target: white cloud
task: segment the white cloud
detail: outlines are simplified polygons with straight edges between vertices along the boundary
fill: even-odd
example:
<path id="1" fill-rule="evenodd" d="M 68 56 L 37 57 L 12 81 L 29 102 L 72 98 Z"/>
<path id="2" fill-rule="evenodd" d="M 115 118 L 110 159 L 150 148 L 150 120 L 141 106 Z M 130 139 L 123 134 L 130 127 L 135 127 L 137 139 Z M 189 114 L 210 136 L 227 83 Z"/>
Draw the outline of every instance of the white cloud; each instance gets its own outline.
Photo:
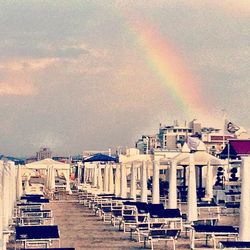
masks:
<path id="1" fill-rule="evenodd" d="M 16 96 L 27 96 L 36 94 L 36 92 L 37 92 L 33 84 L 23 82 L 15 83 L 0 82 L 0 96 L 11 96 L 9 95 Z"/>

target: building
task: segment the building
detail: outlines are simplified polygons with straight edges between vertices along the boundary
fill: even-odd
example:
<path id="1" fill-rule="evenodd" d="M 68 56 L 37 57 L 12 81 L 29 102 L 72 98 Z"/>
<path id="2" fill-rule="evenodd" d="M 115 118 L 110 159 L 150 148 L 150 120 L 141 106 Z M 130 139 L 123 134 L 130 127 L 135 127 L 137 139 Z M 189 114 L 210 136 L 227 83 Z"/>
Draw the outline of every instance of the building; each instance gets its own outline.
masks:
<path id="1" fill-rule="evenodd" d="M 180 127 L 176 121 L 175 124 L 170 126 L 160 126 L 159 131 L 159 138 L 162 150 L 163 149 L 172 150 L 180 148 L 184 143 L 187 139 L 187 137 L 192 135 L 192 129 L 185 125 L 181 126 Z"/>
<path id="2" fill-rule="evenodd" d="M 160 148 L 160 141 L 157 134 L 155 135 L 143 135 L 141 139 L 139 139 L 136 143 L 136 147 L 139 151 L 141 154 L 145 154 L 152 153 L 154 149 Z"/>
<path id="3" fill-rule="evenodd" d="M 42 160 L 48 158 L 52 158 L 52 151 L 48 148 L 42 148 L 36 153 L 36 157 L 37 161 Z"/>
<path id="4" fill-rule="evenodd" d="M 212 155 L 216 155 L 220 153 L 225 147 L 225 146 L 228 142 L 228 140 L 235 138 L 231 135 L 223 135 L 219 133 L 218 134 L 214 133 L 204 133 L 204 131 L 201 135 L 201 140 L 203 141 L 207 148 L 208 152 L 212 154 Z"/>
<path id="5" fill-rule="evenodd" d="M 220 156 L 222 159 L 228 159 L 226 158 L 233 159 L 238 159 L 238 160 L 245 156 L 250 156 L 250 139 L 232 139 L 234 140 L 229 140 L 229 142 L 221 153 Z"/>
<path id="6" fill-rule="evenodd" d="M 188 137 L 194 137 L 204 142 L 208 152 L 214 155 L 220 154 L 227 144 L 228 140 L 237 139 L 244 139 L 248 138 L 246 131 L 242 129 L 236 133 L 229 133 L 222 129 L 211 127 L 202 127 L 202 123 L 195 119 L 188 123 L 188 125 L 185 121 L 184 125 L 179 125 L 178 121 L 174 121 L 173 125 L 160 125 L 158 134 L 153 135 L 149 136 L 143 135 L 141 139 L 136 142 L 136 148 L 143 154 L 152 153 L 157 151 L 161 152 L 174 151 L 179 150 L 184 143 L 188 141 Z"/>

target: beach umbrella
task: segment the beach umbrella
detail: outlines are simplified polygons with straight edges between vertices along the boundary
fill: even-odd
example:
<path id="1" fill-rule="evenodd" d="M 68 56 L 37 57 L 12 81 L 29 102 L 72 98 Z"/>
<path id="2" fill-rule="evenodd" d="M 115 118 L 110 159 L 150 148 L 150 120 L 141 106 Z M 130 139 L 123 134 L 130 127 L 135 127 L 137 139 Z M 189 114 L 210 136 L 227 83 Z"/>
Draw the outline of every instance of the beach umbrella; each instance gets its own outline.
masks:
<path id="1" fill-rule="evenodd" d="M 98 164 L 97 170 L 98 170 L 97 186 L 97 188 L 101 191 L 103 191 L 103 182 L 102 173 L 102 169 L 101 164 Z"/>
<path id="2" fill-rule="evenodd" d="M 189 163 L 189 169 L 188 194 L 188 214 L 187 212 L 188 221 L 191 223 L 195 221 L 197 221 L 198 217 L 197 208 L 197 202 L 196 183 L 196 178 L 194 160 L 194 156 L 191 152 L 190 156 Z"/>
<path id="3" fill-rule="evenodd" d="M 160 198 L 159 181 L 159 162 L 155 161 L 153 161 L 153 175 L 152 196 L 152 203 L 155 204 L 159 204 L 160 202 Z"/>
<path id="4" fill-rule="evenodd" d="M 109 167 L 110 169 L 109 165 L 106 164 L 104 168 L 104 192 L 108 192 L 109 190 Z"/>
<path id="5" fill-rule="evenodd" d="M 97 169 L 97 165 L 94 165 L 93 170 L 93 187 L 96 187 L 97 185 L 97 177 L 98 173 Z"/>
<path id="6" fill-rule="evenodd" d="M 82 162 L 77 162 L 77 185 L 79 186 L 81 182 L 81 169 L 83 165 Z"/>
<path id="7" fill-rule="evenodd" d="M 10 191 L 11 187 L 10 178 L 10 170 L 8 164 L 5 162 L 3 162 L 3 199 L 3 203 L 4 203 L 2 216 L 3 220 L 3 228 L 4 230 L 8 230 L 9 222 L 9 214 L 11 210 L 10 205 Z"/>
<path id="8" fill-rule="evenodd" d="M 136 192 L 137 188 L 136 183 L 137 185 L 136 174 L 137 169 L 135 165 L 135 164 L 132 163 L 131 166 L 131 175 L 130 190 L 130 198 L 133 198 L 131 199 L 136 200 Z"/>
<path id="9" fill-rule="evenodd" d="M 50 169 L 48 165 L 46 172 L 46 188 L 49 189 L 50 187 Z M 25 183 L 26 185 L 26 182 Z"/>
<path id="10" fill-rule="evenodd" d="M 241 187 L 241 191 L 240 212 L 240 220 L 239 237 L 240 241 L 250 241 L 250 180 L 249 182 L 250 177 L 249 173 L 250 163 L 250 157 L 241 157 L 242 161 L 241 168 L 241 181 L 242 179 Z"/>
<path id="11" fill-rule="evenodd" d="M 115 196 L 119 196 L 121 191 L 120 190 L 120 175 L 121 177 L 120 172 L 120 167 L 117 163 L 116 165 L 115 172 Z"/>
<path id="12" fill-rule="evenodd" d="M 120 168 L 121 168 L 121 180 L 120 184 L 121 182 L 120 187 L 121 191 L 120 196 L 123 198 L 127 198 L 127 180 L 126 165 L 124 164 L 122 164 Z"/>
<path id="13" fill-rule="evenodd" d="M 108 191 L 113 194 L 114 192 L 114 180 L 113 167 L 111 164 L 109 167 L 109 184 L 108 182 L 109 186 Z"/>
<path id="14" fill-rule="evenodd" d="M 147 191 L 148 193 L 147 186 L 147 166 L 145 162 L 146 161 L 143 161 L 141 167 L 141 202 L 147 202 L 148 197 L 147 196 Z"/>
<path id="15" fill-rule="evenodd" d="M 21 167 L 22 166 L 18 165 L 17 169 L 16 188 L 16 199 L 19 200 L 20 200 L 20 199 L 23 194 L 22 180 Z"/>
<path id="16" fill-rule="evenodd" d="M 55 171 L 52 165 L 50 168 L 50 190 L 55 190 Z"/>
<path id="17" fill-rule="evenodd" d="M 168 208 L 172 209 L 176 209 L 177 207 L 177 173 L 176 175 L 177 168 L 177 164 L 175 160 L 172 160 L 170 165 L 169 174 L 169 193 Z"/>
<path id="18" fill-rule="evenodd" d="M 66 173 L 64 174 L 66 181 L 66 191 L 70 193 L 68 194 L 72 194 L 72 192 L 70 186 L 70 170 L 69 169 L 64 171 L 66 171 Z"/>
<path id="19" fill-rule="evenodd" d="M 205 197 L 210 200 L 213 198 L 213 170 L 211 164 L 210 166 L 210 162 L 208 162 L 207 167 L 206 183 L 205 192 Z"/>
<path id="20" fill-rule="evenodd" d="M 4 175 L 3 171 L 4 171 L 3 161 L 0 161 L 0 245 L 2 241 L 3 243 L 3 220 L 4 204 L 4 196 L 3 191 L 4 193 L 4 186 L 3 188 L 4 182 Z M 1 246 L 0 248 L 1 250 Z"/>

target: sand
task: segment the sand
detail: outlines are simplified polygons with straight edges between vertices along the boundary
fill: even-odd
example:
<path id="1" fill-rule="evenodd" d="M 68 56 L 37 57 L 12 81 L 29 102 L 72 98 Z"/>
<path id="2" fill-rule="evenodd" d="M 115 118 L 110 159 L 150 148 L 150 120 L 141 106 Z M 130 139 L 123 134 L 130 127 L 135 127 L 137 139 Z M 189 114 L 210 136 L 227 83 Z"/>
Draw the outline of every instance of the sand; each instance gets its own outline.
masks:
<path id="1" fill-rule="evenodd" d="M 93 210 L 81 205 L 77 201 L 69 200 L 61 200 L 59 201 L 51 201 L 47 206 L 52 209 L 55 220 L 55 224 L 59 226 L 61 241 L 61 247 L 75 247 L 76 250 L 89 249 L 111 249 L 115 250 L 122 249 L 144 249 L 143 243 L 136 242 L 135 240 L 130 240 L 130 234 L 119 231 L 117 227 L 113 227 L 109 222 L 104 222 L 94 214 Z M 238 226 L 239 220 L 238 215 L 234 216 L 229 216 L 223 215 L 218 223 L 221 225 L 229 225 Z M 185 249 L 190 249 L 190 240 L 183 232 L 176 245 L 176 249 L 184 250 Z M 167 248 L 164 242 L 156 243 L 154 249 L 172 249 L 172 245 L 169 241 Z M 206 249 L 202 244 L 199 249 Z"/>

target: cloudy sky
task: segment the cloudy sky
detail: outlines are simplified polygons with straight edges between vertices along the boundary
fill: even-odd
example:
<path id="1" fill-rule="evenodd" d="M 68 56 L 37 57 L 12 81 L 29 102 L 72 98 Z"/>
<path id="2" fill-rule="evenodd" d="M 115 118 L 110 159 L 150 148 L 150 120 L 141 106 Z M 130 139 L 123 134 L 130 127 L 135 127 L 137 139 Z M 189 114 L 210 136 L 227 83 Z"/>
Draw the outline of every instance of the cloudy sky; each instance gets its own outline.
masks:
<path id="1" fill-rule="evenodd" d="M 77 154 L 85 150 L 102 150 L 117 146 L 133 146 L 137 138 L 146 133 L 152 134 L 157 132 L 159 123 L 170 124 L 175 120 L 182 122 L 195 118 L 207 123 L 218 126 L 222 123 L 222 109 L 226 109 L 226 113 L 231 120 L 249 130 L 250 126 L 249 108 L 250 104 L 250 59 L 250 7 L 249 0 L 202 0 L 159 0 L 119 1 L 107 0 L 101 1 L 47 0 L 5 1 L 1 0 L 0 5 L 0 105 L 1 112 L 0 135 L 0 152 L 17 156 L 31 156 L 42 146 L 48 146 L 57 154 Z"/>

